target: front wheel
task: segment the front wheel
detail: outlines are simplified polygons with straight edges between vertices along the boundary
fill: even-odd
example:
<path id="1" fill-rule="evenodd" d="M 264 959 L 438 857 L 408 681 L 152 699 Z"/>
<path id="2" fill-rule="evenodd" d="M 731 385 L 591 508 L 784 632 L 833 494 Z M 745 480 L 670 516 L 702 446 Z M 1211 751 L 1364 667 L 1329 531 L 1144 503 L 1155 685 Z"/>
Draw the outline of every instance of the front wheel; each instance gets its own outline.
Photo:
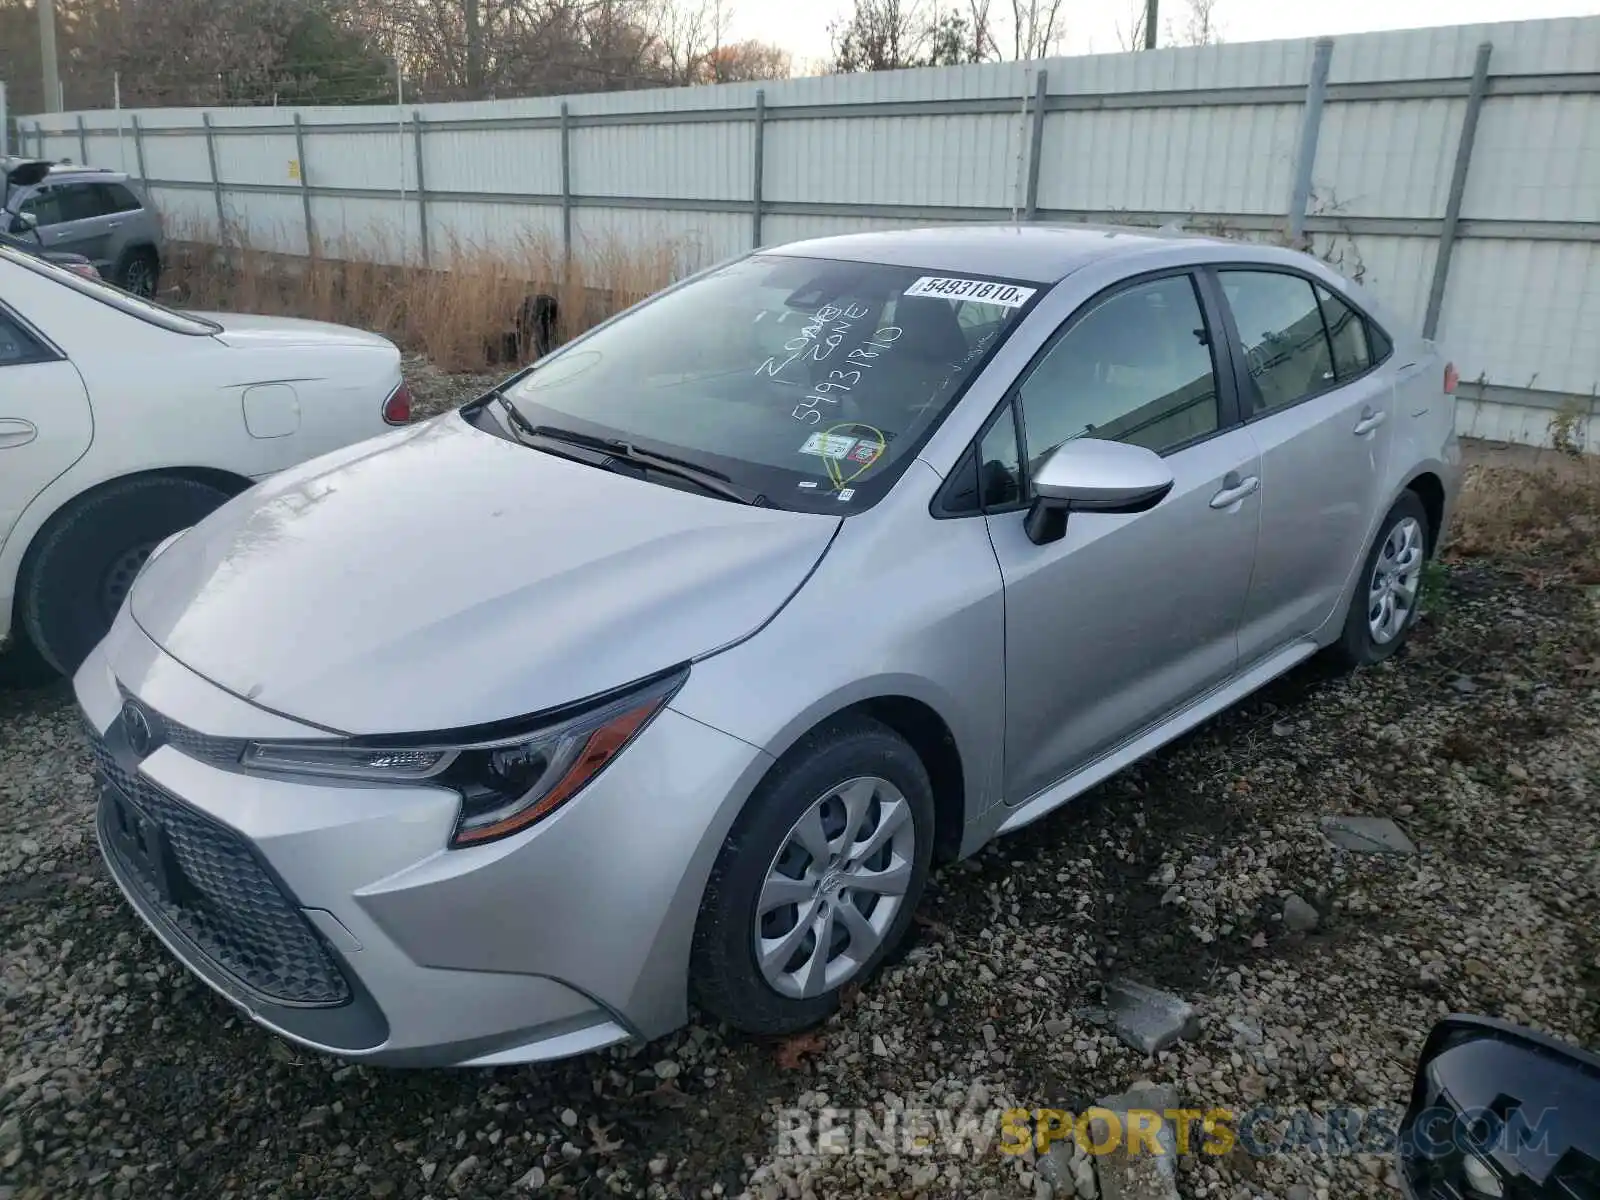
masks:
<path id="1" fill-rule="evenodd" d="M 691 991 L 702 1008 L 742 1031 L 758 1034 L 787 1034 L 815 1025 L 835 1011 L 844 985 L 866 979 L 905 936 L 933 859 L 934 805 L 927 773 L 915 750 L 885 726 L 863 718 L 821 727 L 785 755 L 757 789 L 726 840 L 713 869 L 696 930 L 691 968 Z"/>
<path id="2" fill-rule="evenodd" d="M 1399 652 L 1419 614 L 1424 569 L 1430 534 L 1428 514 L 1419 499 L 1411 492 L 1404 493 L 1387 514 L 1365 560 L 1341 638 L 1332 649 L 1347 667 L 1374 665 Z"/>

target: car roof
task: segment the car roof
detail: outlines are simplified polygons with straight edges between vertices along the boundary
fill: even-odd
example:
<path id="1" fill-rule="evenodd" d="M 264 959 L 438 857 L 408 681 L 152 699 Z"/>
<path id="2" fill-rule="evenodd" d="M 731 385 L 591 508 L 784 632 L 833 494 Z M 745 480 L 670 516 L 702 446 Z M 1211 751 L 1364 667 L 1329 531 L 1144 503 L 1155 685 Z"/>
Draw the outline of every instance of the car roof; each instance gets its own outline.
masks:
<path id="1" fill-rule="evenodd" d="M 99 182 L 103 181 L 126 182 L 128 178 L 127 173 L 103 167 L 96 167 L 66 162 L 47 163 L 47 177 L 51 179 L 68 178 L 79 176 L 87 177 Z M 9 175 L 18 168 L 34 166 L 45 160 L 11 156 L 0 160 L 0 172 Z"/>
<path id="2" fill-rule="evenodd" d="M 1128 257 L 1172 250 L 1186 243 L 1210 247 L 1228 247 L 1251 259 L 1293 259 L 1293 252 L 1168 228 L 1161 229 L 1089 224 L 993 223 L 961 224 L 830 236 L 765 248 L 770 253 L 942 270 L 1050 284 L 1090 263 L 1114 257 Z M 1195 257 L 1216 258 L 1215 253 Z"/>

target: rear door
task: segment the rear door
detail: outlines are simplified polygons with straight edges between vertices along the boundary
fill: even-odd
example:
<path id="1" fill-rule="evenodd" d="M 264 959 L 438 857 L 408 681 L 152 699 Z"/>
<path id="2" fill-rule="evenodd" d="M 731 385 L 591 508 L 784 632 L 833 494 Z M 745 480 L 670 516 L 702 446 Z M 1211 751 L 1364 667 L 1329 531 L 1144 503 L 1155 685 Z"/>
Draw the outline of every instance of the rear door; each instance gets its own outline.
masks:
<path id="1" fill-rule="evenodd" d="M 1367 535 L 1384 492 L 1394 421 L 1393 384 L 1375 360 L 1364 319 L 1351 305 L 1306 275 L 1264 266 L 1218 269 L 1217 274 L 1247 369 L 1238 383 L 1249 426 L 1261 451 L 1261 529 L 1254 574 L 1239 635 L 1241 668 L 1319 629 L 1339 606 L 1347 579 L 1365 554 Z"/>
<path id="2" fill-rule="evenodd" d="M 7 539 L 24 509 L 44 488 L 76 462 L 88 448 L 93 435 L 89 399 L 77 370 L 24 316 L 0 301 L 0 546 Z M 4 284 L 6 272 L 20 269 L 0 263 L 0 285 Z"/>

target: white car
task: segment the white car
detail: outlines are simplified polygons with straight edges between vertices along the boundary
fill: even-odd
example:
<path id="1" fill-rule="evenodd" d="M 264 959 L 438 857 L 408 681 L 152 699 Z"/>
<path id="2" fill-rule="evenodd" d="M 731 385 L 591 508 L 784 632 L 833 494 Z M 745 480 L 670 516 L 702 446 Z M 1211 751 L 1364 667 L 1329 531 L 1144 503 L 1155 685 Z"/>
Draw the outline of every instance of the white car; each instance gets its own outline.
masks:
<path id="1" fill-rule="evenodd" d="M 411 407 L 396 346 L 378 335 L 339 326 L 284 318 L 176 312 L 0 245 L 0 646 L 10 637 L 30 643 L 48 665 L 65 673 L 73 671 L 108 628 L 136 573 L 155 545 L 203 517 L 265 476 L 407 422 Z"/>

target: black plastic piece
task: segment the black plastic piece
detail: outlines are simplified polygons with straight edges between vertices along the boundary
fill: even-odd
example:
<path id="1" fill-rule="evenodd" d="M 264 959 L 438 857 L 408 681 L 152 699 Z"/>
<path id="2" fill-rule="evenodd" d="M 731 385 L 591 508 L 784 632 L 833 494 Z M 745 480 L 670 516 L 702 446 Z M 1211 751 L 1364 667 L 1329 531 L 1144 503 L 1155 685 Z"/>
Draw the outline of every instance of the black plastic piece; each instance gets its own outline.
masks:
<path id="1" fill-rule="evenodd" d="M 1534 1031 L 1493 1019 L 1458 1015 L 1441 1020 L 1431 1031 L 1419 1060 L 1410 1104 L 1399 1131 L 1399 1168 L 1405 1191 L 1414 1200 L 1440 1200 L 1493 1195 L 1478 1185 L 1487 1171 L 1504 1197 L 1526 1200 L 1600 1200 L 1600 1056 Z"/>

